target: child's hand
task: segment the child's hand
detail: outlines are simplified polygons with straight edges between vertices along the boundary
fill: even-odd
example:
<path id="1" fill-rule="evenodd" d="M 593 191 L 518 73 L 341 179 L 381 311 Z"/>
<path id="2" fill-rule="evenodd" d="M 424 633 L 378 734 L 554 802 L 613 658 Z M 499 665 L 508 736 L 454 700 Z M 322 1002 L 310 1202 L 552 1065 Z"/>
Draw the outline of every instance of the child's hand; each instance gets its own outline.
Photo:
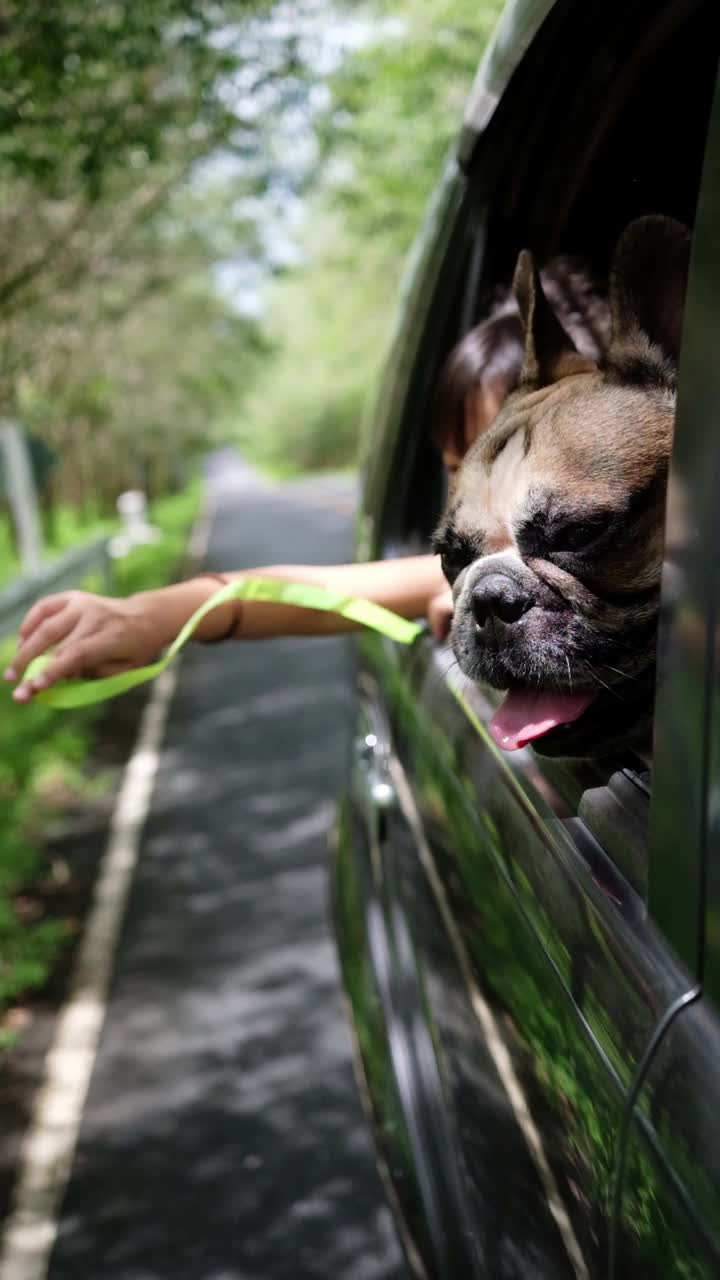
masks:
<path id="1" fill-rule="evenodd" d="M 432 598 L 428 606 L 428 620 L 432 634 L 435 640 L 439 642 L 446 640 L 450 632 L 454 610 L 452 591 L 448 590 Z"/>
<path id="2" fill-rule="evenodd" d="M 73 590 L 43 598 L 31 608 L 20 627 L 18 653 L 5 673 L 5 679 L 12 682 L 20 681 L 13 693 L 14 700 L 21 703 L 29 702 L 35 693 L 65 678 L 107 675 L 141 666 L 153 659 L 166 641 L 158 619 L 140 597 L 125 599 L 108 598 Z M 33 680 L 22 682 L 22 677 L 31 661 L 51 649 L 54 655 L 45 670 Z"/>

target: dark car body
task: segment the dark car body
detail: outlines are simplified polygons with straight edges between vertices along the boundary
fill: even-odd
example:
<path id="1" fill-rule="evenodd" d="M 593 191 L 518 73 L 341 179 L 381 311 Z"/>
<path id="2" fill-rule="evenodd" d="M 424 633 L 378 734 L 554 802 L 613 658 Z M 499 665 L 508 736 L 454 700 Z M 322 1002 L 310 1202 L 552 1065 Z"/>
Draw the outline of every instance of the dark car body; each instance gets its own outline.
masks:
<path id="1" fill-rule="evenodd" d="M 508 8 L 481 66 L 462 130 L 420 239 L 375 412 L 358 540 L 361 558 L 399 556 L 426 549 L 445 496 L 442 470 L 429 441 L 434 384 L 448 349 L 475 321 L 483 289 L 510 277 L 517 252 L 527 244 L 542 258 L 561 250 L 581 253 L 602 273 L 622 227 L 643 213 L 666 213 L 694 227 L 670 486 L 677 497 L 668 529 L 652 759 L 622 752 L 612 759 L 547 760 L 529 750 L 499 754 L 486 731 L 495 695 L 459 677 L 449 650 L 424 635 L 408 650 L 376 635 L 359 640 L 359 707 L 352 776 L 341 806 L 334 879 L 337 931 L 367 1100 L 387 1185 L 414 1270 L 432 1278 L 692 1280 L 720 1276 L 720 663 L 720 355 L 720 98 L 717 94 L 718 0 L 521 0 Z"/>

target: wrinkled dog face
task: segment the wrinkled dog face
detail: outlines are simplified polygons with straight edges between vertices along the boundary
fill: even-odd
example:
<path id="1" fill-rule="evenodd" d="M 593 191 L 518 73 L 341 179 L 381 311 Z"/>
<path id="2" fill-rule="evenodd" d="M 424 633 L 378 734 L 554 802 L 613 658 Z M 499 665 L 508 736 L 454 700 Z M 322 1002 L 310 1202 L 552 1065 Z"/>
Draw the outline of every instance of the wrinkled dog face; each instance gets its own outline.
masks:
<path id="1" fill-rule="evenodd" d="M 628 227 L 617 248 L 611 280 L 612 340 L 602 369 L 578 354 L 547 303 L 530 254 L 521 254 L 514 285 L 526 331 L 526 358 L 521 386 L 509 399 L 490 430 L 476 442 L 463 463 L 435 541 L 456 599 L 452 643 L 464 674 L 508 692 L 490 727 L 496 741 L 508 751 L 532 741 L 546 755 L 596 755 L 647 733 L 651 713 L 667 467 L 673 429 L 676 371 L 689 247 L 688 230 L 666 218 L 644 218 Z"/>

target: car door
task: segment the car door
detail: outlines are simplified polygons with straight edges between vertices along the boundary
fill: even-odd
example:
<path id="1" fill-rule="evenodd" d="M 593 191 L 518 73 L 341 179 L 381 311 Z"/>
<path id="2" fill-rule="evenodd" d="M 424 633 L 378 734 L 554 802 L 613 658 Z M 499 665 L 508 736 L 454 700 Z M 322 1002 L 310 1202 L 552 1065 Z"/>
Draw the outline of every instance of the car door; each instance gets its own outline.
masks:
<path id="1" fill-rule="evenodd" d="M 375 636 L 360 641 L 360 712 L 354 774 L 341 821 L 336 896 L 341 947 L 373 1117 L 393 1196 L 408 1228 L 410 1250 L 418 1266 L 436 1277 L 644 1276 L 635 1259 L 668 1260 L 672 1230 L 659 1237 L 642 1195 L 632 1193 L 631 1124 L 652 1069 L 678 1016 L 697 996 L 701 964 L 702 823 L 681 830 L 685 875 L 675 901 L 659 887 L 649 899 L 648 884 L 667 885 L 667 827 L 649 828 L 651 761 L 626 753 L 602 762 L 543 762 L 529 750 L 502 757 L 486 732 L 493 696 L 462 681 L 449 653 L 423 637 L 409 653 Z M 393 555 L 421 548 L 437 492 L 437 472 L 422 445 L 404 453 L 403 433 L 425 399 L 451 317 L 468 310 L 457 290 L 472 273 L 473 251 L 489 228 L 461 173 L 451 170 L 421 285 L 410 296 L 415 334 L 399 341 L 391 368 L 387 415 L 371 470 L 360 547 Z M 687 756 L 674 781 L 695 791 L 695 760 Z M 688 1207 L 671 1197 L 674 1213 Z"/>

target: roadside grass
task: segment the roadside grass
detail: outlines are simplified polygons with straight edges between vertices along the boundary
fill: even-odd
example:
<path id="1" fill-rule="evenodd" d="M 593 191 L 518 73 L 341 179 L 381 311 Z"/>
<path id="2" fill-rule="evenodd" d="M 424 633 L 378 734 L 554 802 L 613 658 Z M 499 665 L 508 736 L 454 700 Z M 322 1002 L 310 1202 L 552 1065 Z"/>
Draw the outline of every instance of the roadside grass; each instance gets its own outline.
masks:
<path id="1" fill-rule="evenodd" d="M 3 1012 L 26 993 L 44 986 L 73 930 L 67 921 L 42 917 L 42 889 L 58 872 L 50 863 L 44 848 L 49 826 L 68 812 L 96 802 L 109 792 L 113 777 L 90 767 L 97 725 L 103 709 L 95 707 L 64 714 L 35 702 L 21 708 L 11 700 L 9 687 L 3 686 L 0 720 L 0 925 L 0 1051 L 13 1043 L 17 1033 L 3 1022 Z M 157 501 L 151 509 L 151 520 L 163 532 L 159 542 L 136 549 L 115 565 L 115 593 L 121 595 L 158 587 L 170 581 L 180 568 L 190 529 L 199 512 L 203 491 L 198 481 L 182 493 Z M 7 665 L 16 645 L 13 638 L 0 642 L 0 670 Z M 97 583 L 88 581 L 87 589 L 99 588 Z"/>

